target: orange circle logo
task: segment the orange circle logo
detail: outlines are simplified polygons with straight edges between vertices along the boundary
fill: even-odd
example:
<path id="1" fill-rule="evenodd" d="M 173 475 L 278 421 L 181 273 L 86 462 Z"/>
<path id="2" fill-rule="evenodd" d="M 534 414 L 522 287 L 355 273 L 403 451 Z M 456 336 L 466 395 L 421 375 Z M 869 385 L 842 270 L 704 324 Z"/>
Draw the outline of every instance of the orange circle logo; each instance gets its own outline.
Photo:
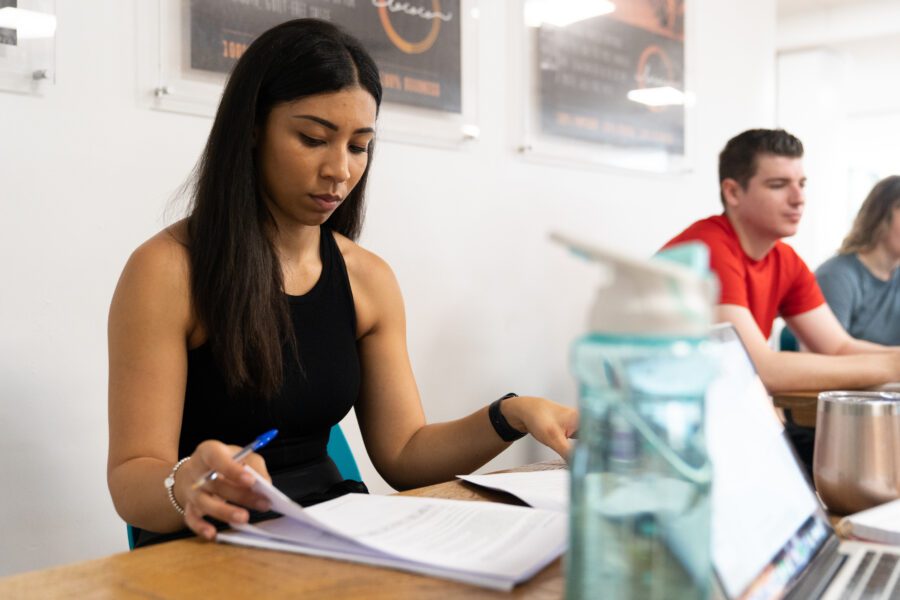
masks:
<path id="1" fill-rule="evenodd" d="M 661 83 L 661 75 L 665 75 L 664 79 L 667 84 L 673 80 L 674 74 L 674 70 L 671 60 L 665 51 L 657 45 L 651 45 L 646 47 L 639 58 L 635 77 L 640 87 L 643 88 L 650 86 Z"/>
<path id="2" fill-rule="evenodd" d="M 655 44 L 646 47 L 639 58 L 635 78 L 639 88 L 656 87 L 662 84 L 671 86 L 674 76 L 674 70 L 671 60 L 664 50 Z M 651 112 L 659 112 L 667 108 L 661 106 L 647 106 Z"/>
<path id="3" fill-rule="evenodd" d="M 380 21 L 388 37 L 395 46 L 406 54 L 417 54 L 425 52 L 431 48 L 437 39 L 439 34 L 442 19 L 440 17 L 441 9 L 439 0 L 432 0 L 432 11 L 434 15 L 431 19 L 432 22 L 430 30 L 424 38 L 417 42 L 411 42 L 403 38 L 394 28 L 391 22 L 388 10 L 387 3 L 382 2 L 378 4 L 378 9 Z"/>

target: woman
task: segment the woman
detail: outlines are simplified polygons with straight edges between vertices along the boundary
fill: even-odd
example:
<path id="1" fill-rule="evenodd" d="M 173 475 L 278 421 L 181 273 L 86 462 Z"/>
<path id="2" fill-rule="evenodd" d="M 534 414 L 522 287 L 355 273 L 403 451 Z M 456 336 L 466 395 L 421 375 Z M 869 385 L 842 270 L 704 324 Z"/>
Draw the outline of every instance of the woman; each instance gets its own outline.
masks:
<path id="1" fill-rule="evenodd" d="M 836 256 L 823 263 L 816 271 L 816 277 L 830 307 L 844 327 L 853 337 L 891 346 L 900 345 L 900 269 L 900 199 L 900 176 L 889 176 L 875 185 L 863 203 L 848 234 Z"/>
<path id="2" fill-rule="evenodd" d="M 564 456 L 577 425 L 576 411 L 537 397 L 510 397 L 453 422 L 426 425 L 406 348 L 404 311 L 400 290 L 387 263 L 354 243 L 361 229 L 364 195 L 382 92 L 376 65 L 356 40 L 326 22 L 299 19 L 278 26 L 258 37 L 238 62 L 228 82 L 195 178 L 190 216 L 153 237 L 134 252 L 124 270 L 111 305 L 109 323 L 110 386 L 109 401 L 110 436 L 108 482 L 118 514 L 138 529 L 138 546 L 183 534 L 184 525 L 203 538 L 213 539 L 216 529 L 208 520 L 248 522 L 250 510 L 267 511 L 267 501 L 250 490 L 248 475 L 232 457 L 236 449 L 272 427 L 281 430 L 273 442 L 244 461 L 302 504 L 348 491 L 325 450 L 330 428 L 354 407 L 369 456 L 381 475 L 396 489 L 441 482 L 474 470 L 506 448 L 510 439 L 526 432 Z M 191 484 L 211 469 L 222 475 L 198 488 Z"/>

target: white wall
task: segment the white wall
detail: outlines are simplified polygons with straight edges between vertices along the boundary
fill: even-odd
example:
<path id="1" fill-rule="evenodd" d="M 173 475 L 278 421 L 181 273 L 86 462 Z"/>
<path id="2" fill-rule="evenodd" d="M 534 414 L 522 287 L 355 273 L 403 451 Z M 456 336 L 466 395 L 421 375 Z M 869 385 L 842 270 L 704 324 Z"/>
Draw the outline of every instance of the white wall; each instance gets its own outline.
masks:
<path id="1" fill-rule="evenodd" d="M 860 205 L 875 182 L 886 176 L 900 173 L 900 80 L 894 76 L 900 63 L 900 4 L 894 0 L 861 0 L 832 6 L 812 5 L 785 17 L 779 22 L 777 40 L 779 50 L 777 63 L 778 83 L 777 123 L 802 138 L 806 151 L 804 164 L 808 180 L 807 195 L 808 203 L 799 234 L 790 242 L 812 268 L 834 254 L 850 227 Z"/>
<path id="2" fill-rule="evenodd" d="M 774 124 L 775 1 L 692 0 L 696 105 L 695 170 L 687 175 L 652 177 L 597 169 L 565 168 L 525 162 L 512 151 L 507 115 L 521 95 L 506 87 L 508 2 L 481 2 L 479 87 L 481 139 L 460 152 L 382 142 L 375 160 L 367 225 L 362 243 L 384 257 L 396 270 L 407 304 L 410 352 L 428 417 L 433 420 L 462 416 L 510 389 L 575 403 L 575 389 L 566 363 L 569 344 L 581 331 L 586 308 L 593 294 L 594 273 L 545 241 L 549 229 L 566 229 L 645 256 L 693 220 L 719 210 L 714 159 L 727 138 L 745 128 Z M 108 554 L 126 548 L 124 524 L 115 515 L 106 487 L 106 311 L 118 275 L 131 250 L 165 224 L 169 197 L 189 172 L 205 140 L 210 120 L 140 109 L 135 94 L 134 0 L 59 1 L 57 82 L 41 97 L 0 94 L 0 376 L 0 575 Z M 520 442 L 492 465 L 512 465 L 548 455 Z M 353 429 L 348 432 L 368 483 L 382 491 Z"/>

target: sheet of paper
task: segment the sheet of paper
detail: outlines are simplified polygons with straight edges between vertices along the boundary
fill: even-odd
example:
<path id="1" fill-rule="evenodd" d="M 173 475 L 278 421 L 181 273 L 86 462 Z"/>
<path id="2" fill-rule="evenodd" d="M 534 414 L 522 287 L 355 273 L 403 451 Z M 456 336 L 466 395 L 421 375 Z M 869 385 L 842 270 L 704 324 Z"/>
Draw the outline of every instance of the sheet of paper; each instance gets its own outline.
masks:
<path id="1" fill-rule="evenodd" d="M 839 529 L 858 537 L 884 543 L 900 544 L 900 500 L 894 500 L 847 516 L 841 522 Z M 852 525 L 848 530 L 847 524 Z"/>
<path id="2" fill-rule="evenodd" d="M 350 494 L 307 508 L 300 507 L 258 475 L 254 489 L 271 500 L 273 510 L 283 513 L 285 517 L 252 525 L 232 524 L 243 536 L 272 538 L 321 553 L 328 552 L 359 560 L 384 558 L 405 563 L 407 569 L 423 568 L 457 571 L 494 581 L 503 580 L 518 582 L 527 579 L 566 550 L 568 520 L 565 513 L 491 503 L 402 496 L 381 496 L 362 494 Z M 245 538 L 229 534 L 221 540 L 237 542 Z"/>
<path id="3" fill-rule="evenodd" d="M 327 525 L 319 522 L 307 511 L 301 506 L 292 500 L 249 466 L 243 467 L 254 476 L 256 480 L 252 487 L 253 490 L 267 498 L 271 504 L 271 510 L 282 514 L 302 523 L 321 529 L 329 530 Z M 229 524 L 236 529 L 241 529 L 241 524 L 233 523 Z"/>
<path id="4" fill-rule="evenodd" d="M 380 556 L 380 552 L 339 536 L 334 535 L 322 529 L 299 522 L 289 517 L 280 517 L 280 518 L 253 524 L 235 524 L 235 528 L 245 533 L 301 544 L 307 547 L 313 547 L 321 550 L 370 556 Z"/>
<path id="5" fill-rule="evenodd" d="M 367 555 L 344 551 L 340 549 L 323 549 L 299 545 L 295 543 L 268 538 L 246 532 L 226 532 L 218 534 L 218 539 L 227 543 L 264 549 L 275 550 L 347 561 L 375 566 L 384 567 L 456 581 L 502 591 L 511 591 L 517 582 L 510 579 L 451 570 L 397 559 L 375 553 Z"/>
<path id="6" fill-rule="evenodd" d="M 411 561 L 439 564 L 444 567 L 488 574 L 519 578 L 538 560 L 541 567 L 565 550 L 568 520 L 565 514 L 500 504 L 414 497 L 349 494 L 307 509 L 318 521 L 326 524 L 332 530 L 363 545 Z"/>
<path id="7" fill-rule="evenodd" d="M 569 503 L 569 471 L 564 469 L 523 472 L 503 473 L 481 475 L 458 475 L 459 479 L 484 487 L 505 492 L 517 497 L 532 507 L 549 510 L 567 512 Z"/>

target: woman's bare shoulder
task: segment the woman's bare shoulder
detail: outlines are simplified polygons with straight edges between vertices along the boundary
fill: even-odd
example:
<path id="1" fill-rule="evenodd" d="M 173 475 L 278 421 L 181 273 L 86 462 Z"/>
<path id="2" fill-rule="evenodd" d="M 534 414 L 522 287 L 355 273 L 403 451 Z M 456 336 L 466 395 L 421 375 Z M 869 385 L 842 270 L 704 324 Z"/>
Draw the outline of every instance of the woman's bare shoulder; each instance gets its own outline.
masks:
<path id="1" fill-rule="evenodd" d="M 113 309 L 120 305 L 128 307 L 129 311 L 147 312 L 161 316 L 168 315 L 187 323 L 190 319 L 190 263 L 187 245 L 187 228 L 183 220 L 156 234 L 138 247 L 130 256 L 120 277 L 113 300 Z"/>
<path id="2" fill-rule="evenodd" d="M 404 318 L 403 302 L 399 285 L 393 272 L 387 262 L 377 255 L 343 236 L 336 234 L 335 237 L 347 268 L 357 316 L 357 337 L 362 338 L 375 331 L 382 329 L 381 325 L 388 323 L 402 323 Z"/>
<path id="3" fill-rule="evenodd" d="M 180 283 L 188 284 L 189 280 L 189 257 L 187 245 L 187 230 L 183 220 L 162 230 L 137 247 L 130 256 L 124 272 L 130 275 L 153 279 L 158 283 L 166 282 L 170 285 Z"/>
<path id="4" fill-rule="evenodd" d="M 386 261 L 376 254 L 364 248 L 355 242 L 335 231 L 334 236 L 347 268 L 351 280 L 355 279 L 368 285 L 377 285 L 385 280 L 394 281 L 395 277 L 391 268 Z"/>

